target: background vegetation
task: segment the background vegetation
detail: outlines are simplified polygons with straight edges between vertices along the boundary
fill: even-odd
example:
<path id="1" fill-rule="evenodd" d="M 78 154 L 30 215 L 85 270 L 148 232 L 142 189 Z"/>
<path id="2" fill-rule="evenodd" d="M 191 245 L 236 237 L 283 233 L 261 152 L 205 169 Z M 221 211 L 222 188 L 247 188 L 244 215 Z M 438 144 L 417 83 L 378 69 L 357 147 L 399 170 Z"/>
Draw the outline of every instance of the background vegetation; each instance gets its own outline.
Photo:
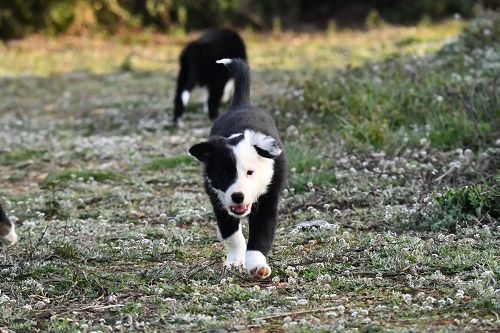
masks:
<path id="1" fill-rule="evenodd" d="M 369 0 L 348 1 L 298 0 L 171 0 L 13 0 L 0 3 L 0 38 L 5 39 L 19 37 L 36 32 L 55 34 L 66 32 L 77 33 L 88 31 L 115 31 L 121 29 L 151 28 L 156 30 L 170 32 L 184 32 L 192 30 L 226 25 L 242 28 L 246 27 L 260 30 L 309 27 L 322 28 L 344 25 L 370 26 L 380 24 L 385 21 L 393 23 L 407 23 L 441 18 L 454 14 L 471 18 L 481 7 L 495 9 L 499 5 L 497 0 L 424 0 L 420 1 L 402 0 L 398 1 L 386 0 L 375 1 Z"/>

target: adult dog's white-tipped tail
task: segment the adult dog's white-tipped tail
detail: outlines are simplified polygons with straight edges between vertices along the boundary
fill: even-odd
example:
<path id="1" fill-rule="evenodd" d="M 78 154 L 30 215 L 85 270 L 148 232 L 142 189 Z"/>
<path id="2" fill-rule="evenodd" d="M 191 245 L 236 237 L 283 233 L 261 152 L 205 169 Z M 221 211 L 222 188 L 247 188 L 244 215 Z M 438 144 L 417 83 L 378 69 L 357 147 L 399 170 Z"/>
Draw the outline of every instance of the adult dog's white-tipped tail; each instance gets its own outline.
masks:
<path id="1" fill-rule="evenodd" d="M 217 60 L 216 63 L 218 64 L 222 64 L 226 65 L 231 63 L 232 61 L 232 59 L 226 58 L 222 58 L 224 59 Z"/>

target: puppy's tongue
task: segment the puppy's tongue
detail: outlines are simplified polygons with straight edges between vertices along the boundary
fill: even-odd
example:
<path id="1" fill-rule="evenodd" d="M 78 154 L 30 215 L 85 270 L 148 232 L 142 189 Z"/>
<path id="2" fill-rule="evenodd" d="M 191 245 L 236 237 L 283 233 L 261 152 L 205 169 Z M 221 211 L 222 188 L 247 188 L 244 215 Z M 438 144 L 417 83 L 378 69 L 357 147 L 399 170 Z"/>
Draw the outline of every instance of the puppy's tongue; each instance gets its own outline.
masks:
<path id="1" fill-rule="evenodd" d="M 231 210 L 234 212 L 239 213 L 244 213 L 248 208 L 248 204 L 237 204 L 239 205 L 235 205 L 231 206 Z"/>

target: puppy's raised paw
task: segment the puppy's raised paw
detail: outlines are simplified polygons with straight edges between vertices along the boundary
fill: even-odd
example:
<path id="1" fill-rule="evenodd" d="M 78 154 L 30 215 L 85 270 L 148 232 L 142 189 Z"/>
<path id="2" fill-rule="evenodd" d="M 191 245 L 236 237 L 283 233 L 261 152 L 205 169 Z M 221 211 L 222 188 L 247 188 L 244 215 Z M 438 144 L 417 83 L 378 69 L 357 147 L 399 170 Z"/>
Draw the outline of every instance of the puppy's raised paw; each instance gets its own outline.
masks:
<path id="1" fill-rule="evenodd" d="M 258 278 L 263 279 L 267 277 L 271 274 L 271 269 L 267 264 L 261 267 L 257 267 L 253 268 L 250 270 L 250 274 L 254 277 Z"/>
<path id="2" fill-rule="evenodd" d="M 245 259 L 247 272 L 251 275 L 256 278 L 262 279 L 266 278 L 270 275 L 272 271 L 270 267 L 267 263 L 266 257 L 259 251 L 252 250 L 246 252 L 246 257 Z"/>

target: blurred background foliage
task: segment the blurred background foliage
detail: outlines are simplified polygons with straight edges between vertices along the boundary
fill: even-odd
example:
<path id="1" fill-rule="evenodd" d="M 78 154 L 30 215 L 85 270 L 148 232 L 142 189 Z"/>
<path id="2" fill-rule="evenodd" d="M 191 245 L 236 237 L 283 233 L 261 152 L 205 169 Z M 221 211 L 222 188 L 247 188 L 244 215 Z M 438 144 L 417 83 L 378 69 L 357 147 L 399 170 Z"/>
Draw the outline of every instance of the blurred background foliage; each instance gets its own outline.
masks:
<path id="1" fill-rule="evenodd" d="M 149 29 L 170 33 L 181 33 L 193 30 L 219 26 L 228 26 L 258 30 L 305 29 L 330 29 L 339 26 L 373 27 L 385 22 L 402 24 L 433 20 L 456 14 L 466 17 L 474 16 L 481 8 L 498 9 L 500 0 L 338 0 L 334 1 L 320 0 L 7 0 L 0 2 L 0 39 L 19 38 L 29 34 L 42 32 L 51 35 L 63 33 L 80 33 L 101 31 L 113 33 L 125 29 Z"/>

